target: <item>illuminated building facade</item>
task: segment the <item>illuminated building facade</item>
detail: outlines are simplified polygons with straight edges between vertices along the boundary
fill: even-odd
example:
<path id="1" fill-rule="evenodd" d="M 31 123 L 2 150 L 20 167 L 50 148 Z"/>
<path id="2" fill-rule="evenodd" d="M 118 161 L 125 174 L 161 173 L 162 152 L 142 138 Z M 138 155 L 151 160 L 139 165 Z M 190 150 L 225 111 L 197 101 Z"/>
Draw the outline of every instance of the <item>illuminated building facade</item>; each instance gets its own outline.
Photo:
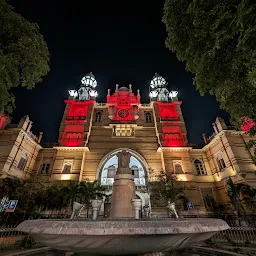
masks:
<path id="1" fill-rule="evenodd" d="M 14 172 L 10 172 L 4 166 L 13 160 L 13 153 L 3 152 L 3 146 L 0 152 L 0 166 L 2 170 L 2 177 L 11 176 L 16 176 L 23 178 L 33 170 L 44 178 L 46 182 L 66 182 L 70 180 L 79 182 L 86 180 L 92 181 L 96 179 L 109 188 L 108 193 L 111 194 L 111 188 L 117 168 L 117 153 L 123 149 L 128 150 L 132 155 L 130 165 L 133 172 L 137 190 L 136 195 L 143 199 L 143 206 L 149 203 L 148 192 L 146 188 L 151 172 L 158 173 L 162 170 L 172 173 L 184 188 L 189 199 L 194 204 L 196 211 L 204 211 L 209 208 L 206 198 L 210 196 L 216 201 L 228 205 L 228 199 L 225 192 L 226 180 L 230 177 L 236 182 L 246 182 L 256 188 L 256 168 L 252 160 L 251 152 L 246 149 L 245 145 L 251 138 L 245 131 L 237 131 L 228 127 L 222 119 L 217 118 L 213 125 L 214 133 L 210 138 L 204 137 L 205 145 L 201 148 L 193 148 L 188 144 L 186 128 L 181 109 L 181 102 L 178 98 L 178 92 L 168 90 L 167 83 L 164 78 L 156 74 L 150 84 L 150 104 L 141 103 L 139 89 L 135 94 L 132 90 L 132 86 L 124 87 L 116 86 L 116 90 L 112 93 L 108 90 L 106 103 L 96 103 L 97 91 L 96 92 L 97 82 L 94 76 L 90 73 L 81 80 L 82 84 L 78 90 L 69 90 L 69 97 L 65 102 L 66 106 L 60 126 L 58 146 L 49 147 L 40 147 L 38 138 L 34 140 L 36 147 L 30 166 L 27 161 L 32 157 L 31 148 L 28 154 L 24 144 L 21 152 L 15 157 L 19 158 L 23 154 L 27 153 L 27 160 L 23 170 L 18 171 L 24 174 L 17 176 Z M 0 145 L 11 143 L 5 136 L 11 128 L 0 130 Z M 15 160 L 18 166 L 18 159 Z"/>

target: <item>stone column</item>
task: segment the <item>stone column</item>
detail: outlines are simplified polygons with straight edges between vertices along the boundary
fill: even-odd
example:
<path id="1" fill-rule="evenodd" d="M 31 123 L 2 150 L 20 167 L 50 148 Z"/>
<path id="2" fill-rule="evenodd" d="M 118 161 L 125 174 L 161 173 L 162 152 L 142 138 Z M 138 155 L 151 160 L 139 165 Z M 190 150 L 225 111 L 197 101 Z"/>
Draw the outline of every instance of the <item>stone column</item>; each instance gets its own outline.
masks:
<path id="1" fill-rule="evenodd" d="M 129 166 L 131 154 L 124 150 L 117 154 L 118 158 L 118 167 L 114 182 L 113 184 L 112 201 L 110 209 L 110 218 L 123 218 L 130 217 L 130 218 L 134 217 L 134 211 L 132 207 L 131 200 L 135 198 L 135 188 L 134 177 L 131 170 Z"/>
<path id="2" fill-rule="evenodd" d="M 136 197 L 135 196 L 135 189 L 134 176 L 130 174 L 120 174 L 115 176 L 115 180 L 113 184 L 112 203 L 111 202 L 110 214 L 110 218 L 123 218 L 128 217 L 133 218 L 134 216 L 134 211 L 131 204 L 131 200 Z"/>

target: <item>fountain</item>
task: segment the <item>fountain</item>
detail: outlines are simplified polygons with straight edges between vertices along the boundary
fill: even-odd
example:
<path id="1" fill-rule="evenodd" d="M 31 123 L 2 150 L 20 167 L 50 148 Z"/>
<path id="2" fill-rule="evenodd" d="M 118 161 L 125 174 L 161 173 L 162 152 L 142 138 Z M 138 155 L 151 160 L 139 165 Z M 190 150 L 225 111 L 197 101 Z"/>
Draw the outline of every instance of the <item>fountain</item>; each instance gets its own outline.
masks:
<path id="1" fill-rule="evenodd" d="M 97 219 L 98 211 L 102 202 L 99 200 L 93 200 L 92 204 L 93 210 L 93 219 L 75 219 L 79 213 L 83 206 L 77 203 L 73 207 L 72 219 L 49 219 L 27 220 L 22 223 L 15 229 L 31 234 L 36 240 L 49 247 L 63 251 L 71 251 L 76 253 L 76 255 L 143 255 L 152 254 L 159 255 L 163 252 L 176 251 L 207 239 L 217 232 L 223 230 L 230 228 L 223 220 L 217 219 L 205 219 L 201 218 L 187 219 L 178 218 L 174 204 L 169 202 L 169 210 L 175 214 L 176 218 L 167 218 L 155 219 L 149 218 L 139 219 L 139 211 L 142 205 L 141 200 L 135 198 L 135 189 L 134 178 L 129 167 L 130 159 L 130 152 L 123 151 L 118 154 L 118 168 L 113 186 L 112 200 L 109 219 Z M 149 208 L 145 207 L 146 216 L 149 216 Z"/>

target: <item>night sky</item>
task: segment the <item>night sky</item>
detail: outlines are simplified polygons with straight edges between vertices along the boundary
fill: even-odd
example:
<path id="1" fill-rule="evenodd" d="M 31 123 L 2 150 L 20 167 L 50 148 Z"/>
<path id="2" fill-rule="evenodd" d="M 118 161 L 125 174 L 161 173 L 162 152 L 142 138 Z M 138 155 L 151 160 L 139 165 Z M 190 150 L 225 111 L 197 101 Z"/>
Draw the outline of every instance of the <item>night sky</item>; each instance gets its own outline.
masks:
<path id="1" fill-rule="evenodd" d="M 214 97 L 210 96 L 201 97 L 192 84 L 193 75 L 185 71 L 184 63 L 179 62 L 171 51 L 165 48 L 165 40 L 166 36 L 165 27 L 161 21 L 163 10 L 164 0 L 149 1 L 144 0 L 130 1 L 95 1 L 75 0 L 65 1 L 50 0 L 11 0 L 10 3 L 15 6 L 15 10 L 27 19 L 38 24 L 47 43 L 51 55 L 50 72 L 43 78 L 43 82 L 30 91 L 20 88 L 13 90 L 16 97 L 16 109 L 13 114 L 13 122 L 17 121 L 23 116 L 28 114 L 33 122 L 33 132 L 36 133 L 40 131 L 44 132 L 43 142 L 56 142 L 58 137 L 58 131 L 65 105 L 64 101 L 68 96 L 68 89 L 79 89 L 81 77 L 92 71 L 98 82 L 98 102 L 106 102 L 107 89 L 110 88 L 113 92 L 116 84 L 125 85 L 132 84 L 134 93 L 137 89 L 141 89 L 142 102 L 149 103 L 148 90 L 149 82 L 156 71 L 167 80 L 171 89 L 179 90 L 179 99 L 183 101 L 182 109 L 188 133 L 189 143 L 202 143 L 202 133 L 206 132 L 209 136 L 212 132 L 212 123 L 218 115 L 228 120 L 228 115 L 219 109 Z"/>

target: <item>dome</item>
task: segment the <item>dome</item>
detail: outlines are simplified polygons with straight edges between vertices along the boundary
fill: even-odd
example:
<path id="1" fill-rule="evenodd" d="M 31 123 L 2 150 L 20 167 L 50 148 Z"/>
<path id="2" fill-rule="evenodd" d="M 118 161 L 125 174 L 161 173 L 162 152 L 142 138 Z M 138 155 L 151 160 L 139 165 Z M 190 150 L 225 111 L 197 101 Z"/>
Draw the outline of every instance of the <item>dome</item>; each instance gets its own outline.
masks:
<path id="1" fill-rule="evenodd" d="M 87 74 L 85 77 L 84 76 L 81 80 L 82 85 L 83 85 L 95 88 L 97 86 L 97 82 L 94 75 L 91 73 Z"/>
<path id="2" fill-rule="evenodd" d="M 119 91 L 128 91 L 130 90 L 126 87 L 121 87 L 120 86 Z"/>
<path id="3" fill-rule="evenodd" d="M 154 88 L 166 86 L 167 84 L 166 80 L 161 76 L 156 73 L 152 79 L 150 83 L 150 87 L 154 89 Z"/>

